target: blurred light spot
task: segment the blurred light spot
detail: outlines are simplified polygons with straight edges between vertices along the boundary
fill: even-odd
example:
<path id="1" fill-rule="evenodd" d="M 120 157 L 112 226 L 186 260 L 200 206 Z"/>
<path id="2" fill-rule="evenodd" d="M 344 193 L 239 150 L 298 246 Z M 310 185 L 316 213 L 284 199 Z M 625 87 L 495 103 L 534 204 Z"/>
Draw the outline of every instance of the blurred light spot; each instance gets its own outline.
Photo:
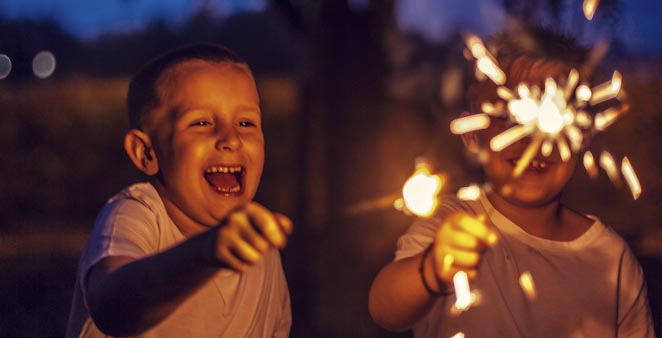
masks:
<path id="1" fill-rule="evenodd" d="M 462 199 L 463 200 L 472 200 L 474 201 L 479 199 L 480 195 L 480 188 L 477 184 L 473 184 L 468 186 L 460 188 L 457 193 L 458 198 Z"/>
<path id="2" fill-rule="evenodd" d="M 453 282 L 455 290 L 456 297 L 456 301 L 454 306 L 456 310 L 465 311 L 469 309 L 473 302 L 473 298 L 471 293 L 467 274 L 463 271 L 458 271 L 453 277 Z"/>
<path id="3" fill-rule="evenodd" d="M 0 54 L 0 79 L 4 79 L 5 78 L 9 75 L 11 71 L 12 65 L 10 58 L 6 55 L 4 54 Z"/>
<path id="4" fill-rule="evenodd" d="M 636 200 L 640 197 L 642 190 L 641 185 L 637 176 L 628 158 L 624 157 L 622 160 L 621 170 L 624 178 L 625 178 L 626 182 L 632 193 L 634 199 Z"/>
<path id="5" fill-rule="evenodd" d="M 56 63 L 55 56 L 51 52 L 47 51 L 41 51 L 35 56 L 33 60 L 32 65 L 33 72 L 35 76 L 41 79 L 47 78 L 52 75 L 55 69 Z"/>
<path id="6" fill-rule="evenodd" d="M 449 338 L 464 338 L 465 336 L 463 332 L 459 332 L 457 333 L 451 337 Z"/>
<path id="7" fill-rule="evenodd" d="M 527 271 L 523 273 L 522 273 L 519 279 L 519 284 L 529 300 L 533 300 L 536 299 L 537 295 L 535 286 L 531 274 Z"/>

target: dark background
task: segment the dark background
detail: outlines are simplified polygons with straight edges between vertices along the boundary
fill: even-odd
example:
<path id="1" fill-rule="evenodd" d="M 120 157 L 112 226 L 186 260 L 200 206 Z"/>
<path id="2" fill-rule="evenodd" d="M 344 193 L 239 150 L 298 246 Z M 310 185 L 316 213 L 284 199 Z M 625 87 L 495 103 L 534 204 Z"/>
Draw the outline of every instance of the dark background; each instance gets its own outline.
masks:
<path id="1" fill-rule="evenodd" d="M 367 311 L 367 294 L 375 273 L 393 257 L 396 239 L 412 220 L 389 205 L 412 170 L 416 156 L 425 156 L 452 179 L 443 190 L 451 193 L 461 186 L 481 180 L 477 170 L 464 156 L 459 139 L 448 132 L 448 123 L 465 109 L 463 94 L 469 67 L 462 55 L 461 29 L 469 27 L 476 0 L 462 5 L 430 5 L 439 16 L 408 17 L 411 8 L 431 1 L 299 1 L 271 0 L 251 11 L 240 10 L 219 14 L 211 1 L 198 1 L 195 10 L 173 23 L 159 15 L 135 29 L 98 31 L 83 27 L 73 29 L 58 17 L 0 15 L 0 53 L 12 58 L 12 71 L 0 84 L 0 337 L 63 337 L 79 255 L 96 214 L 105 200 L 130 183 L 144 179 L 130 163 L 121 146 L 127 126 L 124 102 L 129 76 L 148 59 L 165 50 L 184 43 L 203 40 L 223 43 L 240 53 L 254 69 L 262 99 L 267 150 L 267 161 L 257 200 L 294 218 L 296 231 L 282 255 L 292 297 L 294 322 L 292 337 L 410 337 L 410 333 L 390 334 L 373 324 Z M 619 159 L 627 154 L 637 171 L 643 186 L 643 196 L 634 202 L 626 187 L 613 186 L 603 173 L 595 182 L 579 169 L 564 198 L 579 210 L 598 215 L 628 241 L 644 265 L 657 325 L 662 311 L 662 226 L 662 181 L 659 177 L 662 167 L 662 117 L 657 108 L 662 102 L 662 48 L 648 38 L 660 36 L 661 26 L 649 18 L 660 11 L 645 11 L 652 2 L 602 1 L 592 22 L 581 17 L 581 2 L 492 0 L 499 12 L 479 28 L 479 34 L 498 31 L 501 24 L 516 20 L 539 22 L 581 37 L 589 47 L 601 39 L 609 39 L 612 46 L 601 64 L 604 82 L 615 68 L 621 70 L 632 105 L 631 111 L 597 139 L 591 149 L 596 153 L 606 148 Z M 53 52 L 57 61 L 55 72 L 44 80 L 32 75 L 32 57 L 41 50 Z M 635 35 L 630 35 L 633 23 L 648 24 Z M 421 20 L 423 29 L 413 29 L 404 23 Z M 448 23 L 435 32 L 435 18 Z M 139 1 L 125 1 L 128 10 Z M 34 12 L 44 11 L 35 0 Z"/>

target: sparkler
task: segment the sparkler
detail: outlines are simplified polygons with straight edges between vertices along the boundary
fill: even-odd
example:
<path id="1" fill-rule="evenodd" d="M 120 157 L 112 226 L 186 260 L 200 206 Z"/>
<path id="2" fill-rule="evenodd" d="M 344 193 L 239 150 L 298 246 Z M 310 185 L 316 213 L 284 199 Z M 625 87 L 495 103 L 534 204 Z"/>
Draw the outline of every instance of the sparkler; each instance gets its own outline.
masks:
<path id="1" fill-rule="evenodd" d="M 395 201 L 394 205 L 396 209 L 408 212 L 422 218 L 427 218 L 433 215 L 436 211 L 439 201 L 439 194 L 443 185 L 446 180 L 445 176 L 437 174 L 432 174 L 432 170 L 429 161 L 419 158 L 416 162 L 414 173 L 408 178 L 403 186 L 402 193 L 402 198 Z M 466 272 L 462 271 L 457 271 L 453 277 L 453 281 L 456 298 L 456 302 L 452 311 L 461 312 L 468 310 L 475 300 L 475 295 L 471 292 Z M 476 185 L 470 185 L 470 186 L 459 189 L 457 195 L 460 199 L 467 200 L 475 200 L 479 198 L 480 194 L 480 188 Z M 442 261 L 443 269 L 447 271 L 451 268 L 454 258 L 452 255 L 445 255 Z"/>
<path id="2" fill-rule="evenodd" d="M 549 157 L 556 146 L 562 161 L 568 161 L 575 154 L 582 150 L 585 135 L 604 131 L 629 109 L 629 105 L 621 100 L 626 96 L 622 90 L 622 73 L 614 71 L 610 80 L 592 88 L 580 81 L 579 72 L 573 68 L 565 77 L 558 80 L 547 78 L 542 89 L 537 86 L 519 83 L 514 90 L 504 86 L 506 79 L 505 73 L 499 68 L 496 59 L 485 46 L 480 38 L 472 34 L 465 34 L 467 50 L 466 55 L 473 57 L 476 63 L 476 74 L 479 79 L 489 78 L 497 87 L 496 91 L 498 96 L 506 104 L 485 102 L 481 104 L 481 113 L 463 116 L 451 122 L 450 131 L 455 134 L 462 134 L 488 128 L 491 116 L 505 117 L 516 124 L 495 136 L 489 141 L 489 146 L 492 151 L 498 152 L 527 137 L 533 139 L 517 163 L 512 175 L 514 180 L 524 172 L 539 151 L 544 157 Z M 631 164 L 624 158 L 621 171 L 635 199 L 641 194 L 641 187 Z M 600 167 L 604 170 L 614 184 L 618 185 L 620 181 L 616 163 L 610 153 L 603 152 L 600 157 Z M 597 178 L 598 171 L 591 153 L 587 152 L 583 159 L 585 168 L 590 177 Z M 591 18 L 599 2 L 595 0 L 585 0 L 584 10 Z M 593 118 L 588 111 L 597 111 Z"/>

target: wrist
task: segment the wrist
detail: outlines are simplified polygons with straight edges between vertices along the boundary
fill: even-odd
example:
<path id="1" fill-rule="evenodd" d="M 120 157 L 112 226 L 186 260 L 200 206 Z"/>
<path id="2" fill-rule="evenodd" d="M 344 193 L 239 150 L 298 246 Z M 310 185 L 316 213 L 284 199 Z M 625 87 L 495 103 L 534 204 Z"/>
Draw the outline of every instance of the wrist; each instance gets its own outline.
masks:
<path id="1" fill-rule="evenodd" d="M 419 276 L 424 287 L 430 296 L 446 296 L 453 293 L 453 289 L 444 283 L 437 275 L 435 271 L 434 262 L 433 257 L 430 257 L 433 246 L 431 243 L 423 252 L 419 267 Z"/>

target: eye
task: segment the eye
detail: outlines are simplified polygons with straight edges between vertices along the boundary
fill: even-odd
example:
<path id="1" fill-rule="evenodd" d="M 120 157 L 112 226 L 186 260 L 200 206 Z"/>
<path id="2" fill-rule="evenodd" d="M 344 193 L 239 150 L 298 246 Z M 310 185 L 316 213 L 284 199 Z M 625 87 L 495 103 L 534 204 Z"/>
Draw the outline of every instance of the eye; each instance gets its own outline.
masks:
<path id="1" fill-rule="evenodd" d="M 244 127 L 256 127 L 257 125 L 257 124 L 251 121 L 245 120 L 247 121 L 241 121 L 239 122 L 239 126 Z"/>
<path id="2" fill-rule="evenodd" d="M 201 127 L 208 126 L 212 125 L 212 122 L 205 120 L 201 120 L 193 122 L 188 126 L 192 127 Z"/>

